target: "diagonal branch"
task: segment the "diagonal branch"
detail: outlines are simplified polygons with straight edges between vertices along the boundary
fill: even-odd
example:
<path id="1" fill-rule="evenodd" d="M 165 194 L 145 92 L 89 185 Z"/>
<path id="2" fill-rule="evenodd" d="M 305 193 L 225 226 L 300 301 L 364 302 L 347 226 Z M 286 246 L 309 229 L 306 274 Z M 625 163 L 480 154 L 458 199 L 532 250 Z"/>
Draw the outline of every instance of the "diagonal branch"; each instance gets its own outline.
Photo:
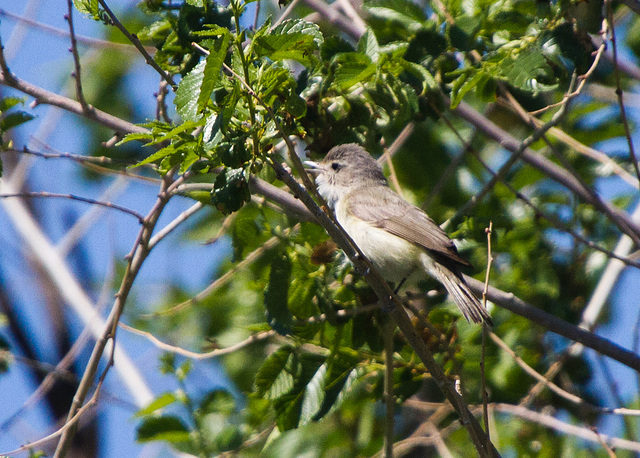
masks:
<path id="1" fill-rule="evenodd" d="M 143 133 L 148 131 L 146 129 L 95 108 L 87 112 L 83 108 L 82 104 L 79 102 L 44 89 L 22 80 L 11 73 L 6 62 L 2 48 L 2 43 L 0 38 L 0 85 L 8 86 L 34 98 L 36 104 L 46 104 L 55 106 L 85 117 L 113 130 L 123 133 Z"/>
<path id="2" fill-rule="evenodd" d="M 138 50 L 142 55 L 147 63 L 157 71 L 164 80 L 175 90 L 177 86 L 171 75 L 161 68 L 153 58 L 147 51 L 135 34 L 131 34 L 117 18 L 110 8 L 108 6 L 104 0 L 98 0 L 98 1 L 108 15 L 113 25 L 117 27 Z"/>

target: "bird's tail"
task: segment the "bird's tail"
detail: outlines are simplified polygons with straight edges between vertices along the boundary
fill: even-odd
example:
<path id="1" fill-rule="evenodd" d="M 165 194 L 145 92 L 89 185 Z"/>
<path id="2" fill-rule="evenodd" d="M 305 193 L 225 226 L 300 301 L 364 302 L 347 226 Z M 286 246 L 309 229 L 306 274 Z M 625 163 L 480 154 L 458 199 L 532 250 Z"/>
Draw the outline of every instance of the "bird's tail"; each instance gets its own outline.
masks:
<path id="1" fill-rule="evenodd" d="M 450 295 L 459 308 L 466 320 L 478 323 L 484 322 L 491 326 L 493 325 L 492 319 L 485 308 L 466 283 L 456 266 L 448 267 L 438 262 L 434 262 L 431 267 L 430 272 L 443 284 Z"/>

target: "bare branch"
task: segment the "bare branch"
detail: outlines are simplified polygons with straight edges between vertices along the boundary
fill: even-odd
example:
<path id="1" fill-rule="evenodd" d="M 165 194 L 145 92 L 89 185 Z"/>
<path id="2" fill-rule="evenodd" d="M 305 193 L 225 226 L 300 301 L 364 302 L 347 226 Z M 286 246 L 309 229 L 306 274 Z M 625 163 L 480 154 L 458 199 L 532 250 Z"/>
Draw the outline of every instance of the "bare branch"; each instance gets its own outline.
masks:
<path id="1" fill-rule="evenodd" d="M 212 359 L 221 356 L 233 353 L 253 343 L 268 339 L 276 334 L 274 330 L 260 332 L 251 336 L 244 340 L 228 347 L 217 349 L 207 352 L 202 353 L 190 351 L 182 348 L 165 343 L 160 340 L 148 332 L 142 331 L 121 322 L 117 324 L 122 328 L 130 332 L 144 337 L 151 342 L 158 348 L 164 351 L 179 354 L 183 356 L 199 360 L 208 359 Z"/>
<path id="2" fill-rule="evenodd" d="M 75 70 L 72 76 L 75 80 L 76 92 L 76 96 L 82 107 L 84 112 L 90 111 L 92 108 L 85 100 L 82 87 L 81 76 L 81 67 L 80 60 L 77 48 L 77 41 L 76 39 L 73 21 L 73 11 L 74 9 L 72 0 L 67 0 L 68 12 L 65 17 L 69 25 L 69 30 L 71 42 L 71 47 L 69 50 L 73 55 Z"/>
<path id="3" fill-rule="evenodd" d="M 0 9 L 0 17 L 4 16 L 30 26 L 55 35 L 65 37 L 69 37 L 69 32 L 28 18 L 29 17 L 20 16 L 3 9 Z M 101 48 L 107 48 L 116 49 L 122 51 L 138 53 L 138 51 L 130 44 L 112 42 L 91 37 L 76 35 L 76 41 L 84 45 Z M 148 52 L 153 52 L 155 48 L 151 47 L 147 47 Z"/>
<path id="4" fill-rule="evenodd" d="M 145 48 L 135 34 L 131 34 L 117 18 L 104 0 L 98 0 L 98 1 L 108 15 L 112 22 L 138 50 L 142 55 L 147 63 L 157 71 L 164 80 L 175 90 L 177 86 L 172 77 L 158 65 Z"/>
<path id="5" fill-rule="evenodd" d="M 144 219 L 144 216 L 132 210 L 110 202 L 100 201 L 94 199 L 77 196 L 70 194 L 51 193 L 42 191 L 43 192 L 30 192 L 8 193 L 4 193 L 0 194 L 0 198 L 60 198 L 79 201 L 82 202 L 114 209 L 133 216 L 137 218 L 142 223 Z"/>
<path id="6" fill-rule="evenodd" d="M 218 278 L 206 288 L 195 296 L 166 310 L 165 310 L 142 316 L 148 318 L 159 316 L 171 315 L 191 306 L 205 299 L 209 296 L 217 289 L 229 282 L 237 272 L 253 262 L 271 249 L 281 243 L 281 237 L 273 236 L 239 262 L 224 274 Z M 301 226 L 297 225 L 286 231 L 285 235 L 297 232 Z"/>
<path id="7" fill-rule="evenodd" d="M 618 67 L 618 60 L 616 36 L 615 31 L 615 27 L 613 19 L 613 8 L 610 0 L 606 0 L 605 3 L 606 15 L 610 33 L 610 39 L 612 47 L 614 69 L 614 73 L 616 84 L 616 92 L 622 121 L 625 131 L 627 142 L 629 149 L 629 155 L 639 181 L 640 181 L 640 168 L 636 156 L 630 129 L 623 98 L 623 92 L 621 87 L 620 74 Z"/>
<path id="8" fill-rule="evenodd" d="M 610 340 L 566 322 L 546 312 L 528 304 L 511 293 L 507 293 L 489 285 L 486 297 L 495 304 L 534 322 L 548 330 L 593 349 L 604 355 L 616 360 L 636 371 L 640 371 L 640 356 L 615 344 Z M 465 275 L 465 280 L 475 294 L 481 295 L 484 288 L 484 283 Z"/>
<path id="9" fill-rule="evenodd" d="M 175 229 L 180 224 L 185 221 L 203 208 L 205 206 L 200 202 L 196 202 L 196 203 L 176 217 L 173 221 L 166 225 L 163 229 L 153 236 L 149 242 L 149 249 L 151 249 L 160 241 Z"/>
<path id="10" fill-rule="evenodd" d="M 77 390 L 67 418 L 67 422 L 72 420 L 80 409 L 93 383 L 101 359 L 107 344 L 111 341 L 115 342 L 115 335 L 118 322 L 123 311 L 126 300 L 136 277 L 150 251 L 148 245 L 154 228 L 164 208 L 171 197 L 171 186 L 182 181 L 182 177 L 172 183 L 173 171 L 163 177 L 162 185 L 156 202 L 145 218 L 141 231 L 132 250 L 132 255 L 128 260 L 127 266 L 118 292 L 110 313 L 106 321 L 101 334 L 94 347 Z M 55 457 L 59 458 L 65 455 L 71 440 L 76 430 L 75 426 L 64 431 L 56 449 Z M 112 355 L 101 378 L 100 384 L 114 360 Z"/>
<path id="11" fill-rule="evenodd" d="M 81 103 L 46 90 L 26 82 L 18 78 L 11 73 L 7 65 L 2 49 L 2 44 L 0 39 L 0 84 L 11 87 L 27 95 L 34 97 L 36 104 L 46 104 L 55 106 L 86 117 L 100 124 L 119 132 L 126 133 L 136 132 L 141 133 L 147 132 L 147 129 L 141 127 L 95 108 L 87 112 L 83 108 Z"/>
<path id="12" fill-rule="evenodd" d="M 585 187 L 569 173 L 553 162 L 526 147 L 521 153 L 521 158 L 528 163 L 542 172 L 550 178 L 566 187 L 583 200 L 589 203 L 604 214 L 624 233 L 630 236 L 636 244 L 640 246 L 640 227 L 630 219 L 628 214 L 617 208 L 605 202 L 591 190 Z M 475 126 L 487 136 L 500 144 L 509 151 L 516 152 L 523 146 L 521 142 L 483 116 L 466 103 L 462 102 L 453 110 L 456 114 Z"/>

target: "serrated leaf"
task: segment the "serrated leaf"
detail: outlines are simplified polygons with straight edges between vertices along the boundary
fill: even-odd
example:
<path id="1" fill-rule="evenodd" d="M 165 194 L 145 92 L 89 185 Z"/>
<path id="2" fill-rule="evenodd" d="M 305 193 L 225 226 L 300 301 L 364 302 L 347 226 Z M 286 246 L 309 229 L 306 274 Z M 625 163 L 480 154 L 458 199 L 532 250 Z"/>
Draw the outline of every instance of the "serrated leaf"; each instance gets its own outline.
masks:
<path id="1" fill-rule="evenodd" d="M 312 37 L 317 49 L 321 46 L 324 40 L 324 37 L 318 25 L 314 23 L 300 19 L 289 19 L 291 20 L 286 20 L 281 23 L 271 31 L 271 34 L 280 34 L 301 33 Z"/>
<path id="2" fill-rule="evenodd" d="M 148 415 L 154 412 L 171 404 L 176 401 L 176 397 L 174 393 L 168 392 L 157 397 L 146 406 L 135 413 L 134 417 L 140 417 Z"/>
<path id="3" fill-rule="evenodd" d="M 258 396 L 273 400 L 289 392 L 294 387 L 294 377 L 290 372 L 285 370 L 285 367 L 295 364 L 295 356 L 293 353 L 293 347 L 287 345 L 280 348 L 268 356 L 256 374 L 255 381 L 255 385 Z"/>
<path id="4" fill-rule="evenodd" d="M 376 71 L 376 67 L 368 56 L 360 53 L 345 53 L 337 56 L 334 60 L 336 67 L 334 78 L 335 83 L 339 85 L 344 91 L 354 85 L 368 80 Z"/>
<path id="5" fill-rule="evenodd" d="M 34 116 L 28 113 L 21 111 L 16 111 L 6 114 L 0 121 L 0 132 L 5 132 L 10 129 L 20 125 L 29 121 L 35 118 Z"/>
<path id="6" fill-rule="evenodd" d="M 542 91 L 548 91 L 556 88 L 558 84 L 544 84 L 544 80 L 550 81 L 553 77 L 552 72 L 546 59 L 538 49 L 528 48 L 517 54 L 516 59 L 506 59 L 502 61 L 499 66 L 501 71 L 501 78 L 513 86 L 536 94 Z"/>
<path id="7" fill-rule="evenodd" d="M 197 121 L 202 115 L 202 110 L 209 100 L 214 87 L 219 80 L 222 66 L 227 54 L 230 37 L 226 32 L 221 38 L 207 41 L 209 49 L 209 54 L 206 59 L 198 63 L 183 79 L 178 86 L 174 102 L 178 113 L 186 121 Z"/>
<path id="8" fill-rule="evenodd" d="M 219 39 L 211 40 L 206 41 L 207 47 L 209 54 L 206 59 L 206 65 L 204 71 L 204 76 L 197 102 L 200 110 L 204 107 L 209 100 L 212 92 L 221 75 L 222 66 L 227 55 L 230 39 L 230 35 L 226 29 L 220 28 L 225 31 Z"/>
<path id="9" fill-rule="evenodd" d="M 304 394 L 300 412 L 299 424 L 304 425 L 314 420 L 322 407 L 325 397 L 325 389 L 327 370 L 328 370 L 327 363 L 320 366 L 304 389 Z"/>
<path id="10" fill-rule="evenodd" d="M 146 418 L 138 427 L 136 433 L 136 440 L 139 442 L 145 442 L 161 440 L 173 443 L 184 442 L 189 440 L 189 430 L 178 417 L 169 415 L 164 416 Z"/>
<path id="11" fill-rule="evenodd" d="M 81 13 L 86 15 L 96 20 L 100 18 L 99 5 L 98 0 L 73 0 L 74 5 L 77 10 Z"/>
<path id="12" fill-rule="evenodd" d="M 313 63 L 313 53 L 318 50 L 323 41 L 323 37 L 317 25 L 298 19 L 285 21 L 270 32 L 266 34 L 257 36 L 254 40 L 253 49 L 260 57 L 267 57 L 274 61 L 289 59 L 295 60 L 307 66 Z"/>
<path id="13" fill-rule="evenodd" d="M 290 333 L 293 322 L 293 317 L 288 307 L 288 297 L 291 278 L 292 264 L 287 252 L 283 250 L 275 256 L 271 266 L 269 277 L 269 283 L 264 294 L 264 304 L 267 316 L 267 320 L 270 326 L 279 333 L 285 335 Z"/>
<path id="14" fill-rule="evenodd" d="M 380 52 L 380 47 L 373 31 L 369 27 L 360 38 L 357 45 L 357 51 L 364 54 L 369 57 L 372 62 L 377 63 L 379 58 Z"/>
<path id="15" fill-rule="evenodd" d="M 153 134 L 150 132 L 146 133 L 132 133 L 128 134 L 121 140 L 117 143 L 116 142 L 116 146 L 119 146 L 125 143 L 132 141 L 148 141 L 153 139 Z"/>
<path id="16" fill-rule="evenodd" d="M 165 147 L 152 154 L 143 160 L 128 168 L 134 168 L 154 162 L 164 158 L 176 152 L 176 147 L 172 144 Z"/>
<path id="17" fill-rule="evenodd" d="M 309 392 L 306 391 L 311 381 L 325 361 L 323 356 L 315 354 L 306 353 L 298 356 L 298 363 L 293 391 L 280 397 L 274 401 L 273 405 L 276 412 L 278 427 L 282 430 L 286 430 L 295 428 L 300 424 L 303 405 L 307 395 L 314 396 L 319 396 L 314 387 L 311 387 Z M 309 405 L 310 411 L 314 403 L 312 398 Z"/>

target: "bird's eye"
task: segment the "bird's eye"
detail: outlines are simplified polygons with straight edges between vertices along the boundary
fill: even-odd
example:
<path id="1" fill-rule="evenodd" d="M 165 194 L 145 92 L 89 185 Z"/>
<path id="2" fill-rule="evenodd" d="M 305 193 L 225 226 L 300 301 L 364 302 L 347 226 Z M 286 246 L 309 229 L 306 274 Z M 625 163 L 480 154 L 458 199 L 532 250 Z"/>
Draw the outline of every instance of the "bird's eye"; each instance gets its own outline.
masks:
<path id="1" fill-rule="evenodd" d="M 338 171 L 341 167 L 340 163 L 334 162 L 331 164 L 331 168 L 335 171 Z"/>

